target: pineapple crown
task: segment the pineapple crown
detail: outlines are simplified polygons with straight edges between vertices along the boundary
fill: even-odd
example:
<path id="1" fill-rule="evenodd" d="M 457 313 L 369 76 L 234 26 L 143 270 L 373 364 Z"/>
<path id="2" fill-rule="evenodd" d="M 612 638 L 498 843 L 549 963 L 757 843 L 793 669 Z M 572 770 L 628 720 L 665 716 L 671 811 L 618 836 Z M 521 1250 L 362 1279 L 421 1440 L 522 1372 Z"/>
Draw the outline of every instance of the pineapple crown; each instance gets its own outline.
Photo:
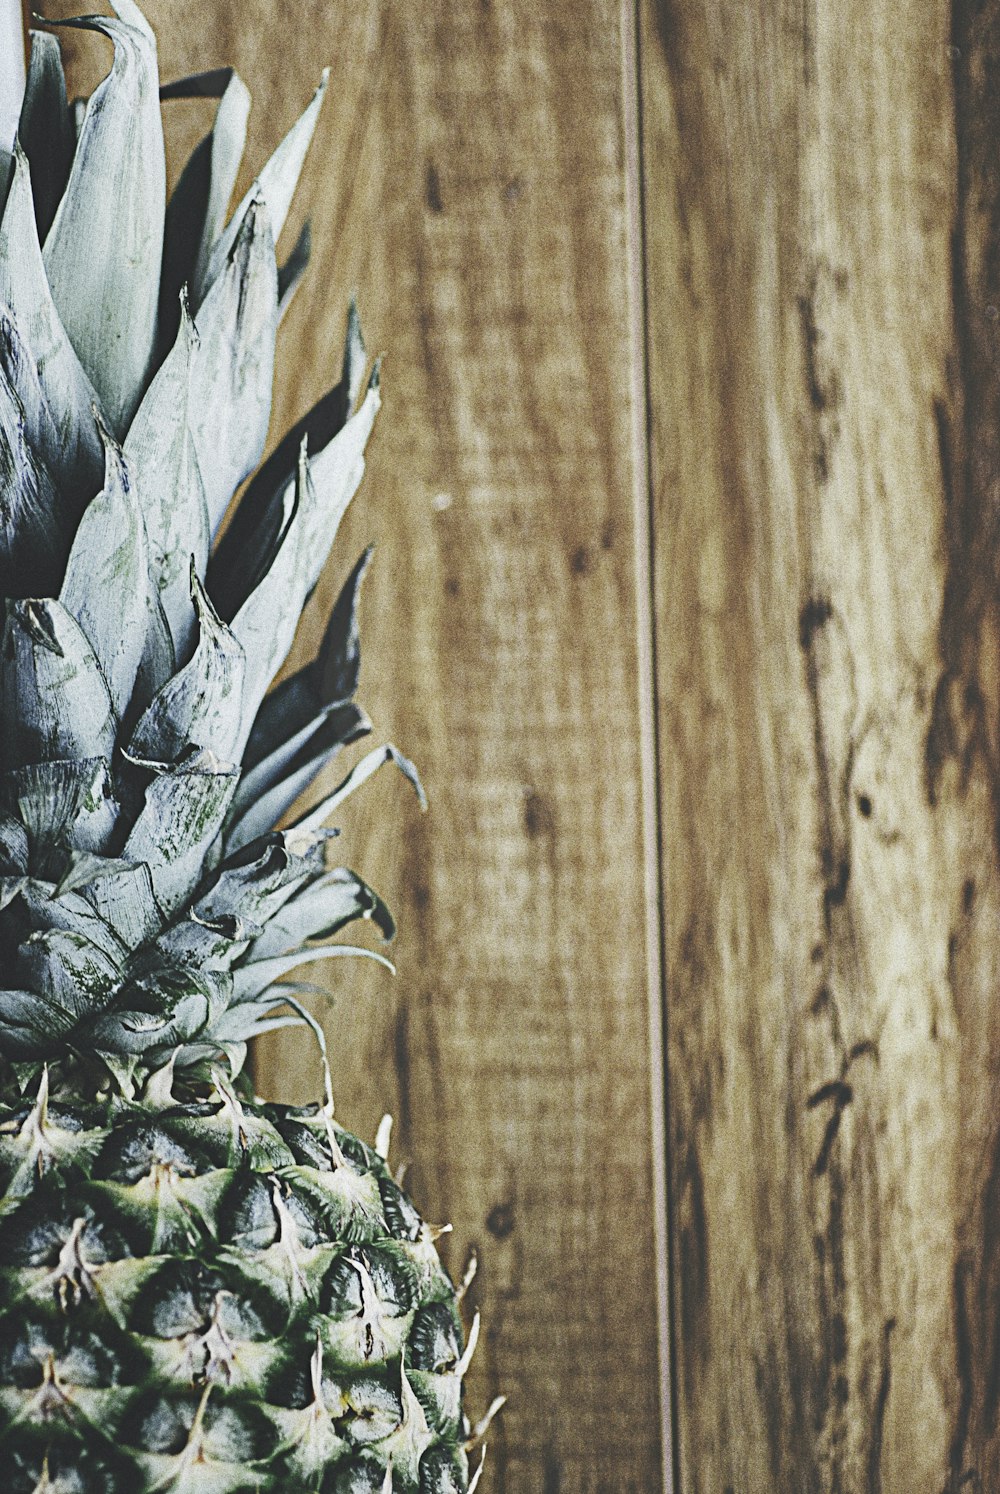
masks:
<path id="1" fill-rule="evenodd" d="M 378 365 L 365 385 L 365 350 L 352 304 L 340 379 L 262 464 L 271 408 L 275 335 L 308 260 L 308 228 L 280 267 L 275 252 L 326 87 L 326 74 L 311 102 L 227 219 L 244 145 L 250 96 L 237 74 L 225 68 L 159 88 L 155 38 L 134 0 L 113 0 L 114 17 L 88 16 L 61 23 L 102 33 L 115 47 L 111 71 L 84 105 L 68 106 L 58 41 L 36 31 L 17 139 L 0 157 L 0 585 L 6 604 L 0 665 L 0 946 L 5 964 L 0 993 L 0 1054 L 24 1086 L 49 1064 L 129 1095 L 169 1067 L 197 1082 L 224 1062 L 238 1076 L 253 1035 L 310 1019 L 284 977 L 307 961 L 370 950 L 320 943 L 365 916 L 390 938 L 393 922 L 381 899 L 349 869 L 328 864 L 328 819 L 345 796 L 385 761 L 394 760 L 421 791 L 413 767 L 389 744 L 367 754 L 335 790 L 281 831 L 274 828 L 332 755 L 371 729 L 355 699 L 359 666 L 356 602 L 369 553 L 350 572 L 316 657 L 267 694 L 364 469 L 364 449 L 379 406 Z M 160 98 L 217 97 L 215 127 L 196 148 L 167 206 Z M 235 490 L 247 483 L 226 529 L 217 537 Z"/>

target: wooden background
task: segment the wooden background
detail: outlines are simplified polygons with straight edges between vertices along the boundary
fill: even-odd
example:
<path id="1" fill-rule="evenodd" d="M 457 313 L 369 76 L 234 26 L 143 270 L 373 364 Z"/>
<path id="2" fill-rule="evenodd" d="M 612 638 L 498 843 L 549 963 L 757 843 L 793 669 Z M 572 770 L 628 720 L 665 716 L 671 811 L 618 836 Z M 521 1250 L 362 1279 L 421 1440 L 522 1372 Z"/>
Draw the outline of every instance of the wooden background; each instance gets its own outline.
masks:
<path id="1" fill-rule="evenodd" d="M 385 351 L 385 399 L 366 480 L 295 650 L 306 658 L 341 576 L 369 538 L 379 545 L 365 593 L 363 699 L 379 727 L 418 761 L 433 807 L 422 819 L 402 783 L 376 780 L 342 818 L 344 854 L 384 892 L 399 915 L 398 978 L 333 966 L 325 1013 L 341 1119 L 368 1135 L 387 1108 L 415 1196 L 430 1217 L 455 1223 L 444 1250 L 456 1272 L 475 1248 L 485 1336 L 468 1383 L 473 1413 L 506 1391 L 482 1488 L 499 1494 L 738 1494 L 990 1494 L 1000 1488 L 1000 606 L 1000 257 L 1000 5 L 994 0 L 757 0 L 722 7 L 707 0 L 364 0 L 148 0 L 166 77 L 233 61 L 255 94 L 248 169 L 259 167 L 330 62 L 334 79 L 288 240 L 309 205 L 314 263 L 282 335 L 274 436 L 333 381 L 347 293 L 358 291 L 370 347 Z M 286 1039 L 257 1055 L 265 1093 L 315 1098 L 319 1073 L 303 1041 Z M 171 169 L 208 124 L 207 105 L 169 105 Z M 93 77 L 101 48 L 74 46 L 74 78 Z"/>

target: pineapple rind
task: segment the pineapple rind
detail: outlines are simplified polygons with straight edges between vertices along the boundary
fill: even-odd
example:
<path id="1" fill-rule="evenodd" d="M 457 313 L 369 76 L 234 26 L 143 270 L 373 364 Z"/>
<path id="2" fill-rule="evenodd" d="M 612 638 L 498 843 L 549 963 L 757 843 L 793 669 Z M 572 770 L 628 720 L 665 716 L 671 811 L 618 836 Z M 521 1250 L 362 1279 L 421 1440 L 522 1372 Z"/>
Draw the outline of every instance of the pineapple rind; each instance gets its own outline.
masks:
<path id="1" fill-rule="evenodd" d="M 89 1494 L 220 1489 L 230 1494 L 338 1494 L 390 1487 L 398 1494 L 444 1494 L 467 1487 L 466 1423 L 461 1411 L 461 1332 L 453 1286 L 439 1261 L 430 1233 L 377 1154 L 318 1110 L 237 1102 L 234 1128 L 232 1099 L 218 1093 L 213 1101 L 171 1105 L 157 1112 L 115 1100 L 8 1105 L 0 1109 L 0 1449 L 11 1492 L 82 1487 Z"/>

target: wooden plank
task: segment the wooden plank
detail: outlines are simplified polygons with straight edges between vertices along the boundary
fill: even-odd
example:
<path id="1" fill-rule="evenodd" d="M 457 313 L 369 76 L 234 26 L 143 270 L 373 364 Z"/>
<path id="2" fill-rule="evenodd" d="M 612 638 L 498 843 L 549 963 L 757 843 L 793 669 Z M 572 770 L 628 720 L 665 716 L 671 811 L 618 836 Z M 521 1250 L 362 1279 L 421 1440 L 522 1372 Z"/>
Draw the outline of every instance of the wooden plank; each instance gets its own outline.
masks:
<path id="1" fill-rule="evenodd" d="M 342 815 L 344 855 L 384 891 L 400 917 L 399 979 L 335 966 L 328 1026 L 341 1118 L 370 1135 L 385 1108 L 397 1115 L 396 1157 L 413 1155 L 410 1185 L 429 1217 L 456 1223 L 446 1252 L 457 1270 L 474 1246 L 482 1263 L 473 1295 L 486 1329 L 469 1382 L 473 1413 L 503 1390 L 511 1403 L 492 1432 L 485 1489 L 531 1494 L 644 1494 L 661 1483 L 642 825 L 633 553 L 632 418 L 619 12 L 612 0 L 552 5 L 446 0 L 432 7 L 309 3 L 279 14 L 270 0 L 201 4 L 148 0 L 166 75 L 235 61 L 256 97 L 249 155 L 258 164 L 305 101 L 323 61 L 335 66 L 331 97 L 303 184 L 314 226 L 314 267 L 283 334 L 274 431 L 300 413 L 331 379 L 348 289 L 357 286 L 371 346 L 386 349 L 385 400 L 366 483 L 295 653 L 305 658 L 338 582 L 365 541 L 379 541 L 365 598 L 363 699 L 376 722 L 419 762 L 433 808 L 423 820 L 403 785 L 384 776 Z M 318 1069 L 303 1041 L 271 1042 L 257 1070 L 264 1090 L 303 1101 L 318 1094 Z M 195 137 L 179 116 L 170 126 L 179 144 Z"/>
<path id="2" fill-rule="evenodd" d="M 642 72 L 668 995 L 668 1045 L 680 1487 L 685 1491 L 860 1490 L 921 1494 L 1000 1487 L 998 1403 L 998 884 L 997 339 L 997 4 L 755 4 L 722 8 L 697 0 L 642 0 Z"/>

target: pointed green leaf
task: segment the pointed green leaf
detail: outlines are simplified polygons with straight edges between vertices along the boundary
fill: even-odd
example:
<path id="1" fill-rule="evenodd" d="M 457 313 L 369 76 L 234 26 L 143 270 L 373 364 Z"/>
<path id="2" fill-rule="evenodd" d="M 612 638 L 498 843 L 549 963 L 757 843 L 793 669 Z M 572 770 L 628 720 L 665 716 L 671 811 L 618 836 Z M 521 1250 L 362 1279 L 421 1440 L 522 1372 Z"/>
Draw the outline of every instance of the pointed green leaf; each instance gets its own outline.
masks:
<path id="1" fill-rule="evenodd" d="M 271 553 L 289 488 L 294 488 L 303 439 L 309 451 L 319 452 L 343 429 L 357 396 L 364 373 L 365 353 L 356 303 L 351 300 L 340 381 L 285 436 L 250 481 L 210 560 L 208 587 L 221 617 L 232 619 L 264 570 L 264 558 Z"/>
<path id="2" fill-rule="evenodd" d="M 200 631 L 199 642 L 188 664 L 165 684 L 140 719 L 128 747 L 129 758 L 160 763 L 175 763 L 191 745 L 210 750 L 223 760 L 235 759 L 241 725 L 245 660 L 243 648 L 231 630 L 219 620 L 192 567 L 190 580 Z"/>
<path id="3" fill-rule="evenodd" d="M 31 848 L 31 863 L 35 875 L 62 877 L 71 851 L 103 851 L 115 833 L 118 816 L 108 761 L 101 757 L 33 763 L 7 772 L 0 780 L 3 801 L 15 809 L 27 832 Z"/>
<path id="4" fill-rule="evenodd" d="M 372 919 L 386 941 L 394 936 L 395 926 L 388 909 L 379 895 L 347 868 L 334 868 L 311 882 L 292 898 L 268 920 L 261 934 L 248 949 L 244 962 L 249 963 L 288 953 L 301 947 L 306 941 L 331 938 L 350 922 L 359 918 Z"/>
<path id="5" fill-rule="evenodd" d="M 34 357 L 22 338 L 13 315 L 6 307 L 0 305 L 0 369 L 14 392 L 22 412 L 24 436 L 34 463 L 44 468 L 58 492 L 59 527 L 67 533 L 62 549 L 62 564 L 83 508 L 100 487 L 103 471 L 91 463 L 89 447 L 81 464 L 75 460 L 81 454 L 66 443 L 50 407 Z M 96 425 L 90 413 L 88 423 L 93 429 L 96 449 L 101 450 Z"/>
<path id="6" fill-rule="evenodd" d="M 76 619 L 90 642 L 109 689 L 112 703 L 119 721 L 126 713 L 145 648 L 150 580 L 145 529 L 128 467 L 116 442 L 102 429 L 106 458 L 104 487 L 85 510 L 71 550 L 59 599 Z"/>
<path id="7" fill-rule="evenodd" d="M 153 33 L 133 0 L 115 0 L 116 19 L 94 15 L 61 23 L 99 31 L 113 40 L 114 56 L 111 72 L 90 97 L 82 124 L 69 181 L 44 247 L 44 260 L 55 303 L 78 356 L 99 393 L 112 430 L 122 440 L 147 382 L 156 345 L 157 310 L 165 208 L 165 159 L 159 101 L 156 48 Z"/>
<path id="8" fill-rule="evenodd" d="M 201 752 L 180 766 L 156 776 L 146 790 L 145 803 L 122 852 L 125 860 L 147 863 L 151 871 L 157 902 L 170 914 L 191 893 L 200 876 L 205 855 L 219 832 L 238 780 L 238 768 L 218 760 L 212 752 Z"/>
<path id="9" fill-rule="evenodd" d="M 212 249 L 204 279 L 198 282 L 198 294 L 205 295 L 221 274 L 226 260 L 254 202 L 260 198 L 266 205 L 275 243 L 280 237 L 315 128 L 329 77 L 329 69 L 324 69 L 321 81 L 308 106 L 273 154 L 233 215 L 228 226 Z"/>
<path id="10" fill-rule="evenodd" d="M 167 618 L 151 571 L 145 595 L 146 605 L 146 631 L 144 652 L 140 661 L 129 710 L 122 722 L 124 730 L 128 731 L 176 671 L 177 663 Z"/>
<path id="11" fill-rule="evenodd" d="M 30 164 L 34 193 L 34 205 L 39 241 L 44 242 L 69 178 L 76 141 L 74 128 L 68 104 L 59 43 L 51 33 L 32 30 L 30 62 L 18 129 L 18 136 Z"/>
<path id="12" fill-rule="evenodd" d="M 49 443 L 43 449 L 59 484 L 67 491 L 82 490 L 81 497 L 89 497 L 99 487 L 103 470 L 103 453 L 92 411 L 98 398 L 78 359 L 56 309 L 46 275 L 35 222 L 29 166 L 22 149 L 16 145 L 10 189 L 0 225 L 0 300 L 8 309 L 37 369 L 38 379 L 60 439 L 54 451 Z M 70 479 L 73 473 L 79 474 L 74 484 Z"/>
<path id="13" fill-rule="evenodd" d="M 200 345 L 194 358 L 191 391 L 191 420 L 196 450 L 204 482 L 212 534 L 218 527 L 234 492 L 259 461 L 264 448 L 270 416 L 277 313 L 277 273 L 272 232 L 267 210 L 261 199 L 250 204 L 240 232 L 221 271 L 196 316 Z"/>
<path id="14" fill-rule="evenodd" d="M 308 864 L 291 854 L 279 838 L 268 836 L 237 854 L 227 857 L 193 907 L 193 915 L 206 924 L 224 918 L 233 918 L 263 926 L 312 874 Z"/>
<path id="15" fill-rule="evenodd" d="M 310 470 L 315 489 L 315 501 L 303 515 L 304 532 L 301 552 L 307 563 L 306 593 L 313 589 L 325 564 L 341 521 L 364 475 L 364 450 L 381 404 L 377 364 L 367 392 L 358 412 L 349 419 L 341 432 L 310 460 Z"/>
<path id="16" fill-rule="evenodd" d="M 70 530 L 51 476 L 27 438 L 24 408 L 7 378 L 5 370 L 0 367 L 0 593 L 10 596 L 43 595 L 56 589 L 69 545 Z"/>
<path id="17" fill-rule="evenodd" d="M 372 960 L 395 974 L 395 968 L 391 961 L 378 952 L 357 946 L 331 944 L 318 947 L 304 947 L 287 954 L 242 964 L 233 973 L 233 994 L 235 1003 L 250 999 L 282 977 L 303 965 L 340 957 L 359 957 Z"/>
<path id="18" fill-rule="evenodd" d="M 247 662 L 237 756 L 241 755 L 261 701 L 274 674 L 290 648 L 297 628 L 305 595 L 301 582 L 303 562 L 299 552 L 302 531 L 298 520 L 303 500 L 303 488 L 307 489 L 310 481 L 307 462 L 303 459 L 300 470 L 301 487 L 287 494 L 283 528 L 266 571 L 232 621 L 232 631 L 243 647 Z"/>
<path id="19" fill-rule="evenodd" d="M 121 977 L 120 969 L 111 958 L 82 935 L 58 928 L 33 934 L 19 949 L 15 967 L 24 988 L 38 991 L 53 1008 L 65 1012 L 75 1022 L 103 1009 L 113 998 Z"/>
<path id="20" fill-rule="evenodd" d="M 287 743 L 243 775 L 231 809 L 226 835 L 227 850 L 235 850 L 265 833 L 282 818 L 342 746 L 366 734 L 371 728 L 370 722 L 357 705 L 349 703 L 342 706 L 330 707 Z"/>
<path id="21" fill-rule="evenodd" d="M 150 567 L 159 590 L 176 657 L 186 662 L 193 648 L 196 623 L 189 576 L 191 555 L 199 578 L 204 577 L 208 559 L 209 531 L 205 493 L 189 421 L 191 376 L 198 339 L 182 295 L 181 323 L 176 343 L 156 375 L 133 420 L 123 451 L 133 479 L 148 536 Z"/>
<path id="22" fill-rule="evenodd" d="M 78 891 L 105 923 L 112 927 L 125 947 L 130 950 L 137 948 L 155 935 L 162 923 L 162 915 L 154 896 L 151 874 L 147 866 L 85 852 L 75 852 L 54 893 L 57 898 Z"/>
<path id="23" fill-rule="evenodd" d="M 311 226 L 308 219 L 304 224 L 296 243 L 283 264 L 279 266 L 278 277 L 278 319 L 280 325 L 288 311 L 307 270 L 311 255 Z"/>
<path id="24" fill-rule="evenodd" d="M 319 828 L 346 798 L 366 781 L 385 763 L 393 762 L 412 785 L 417 794 L 422 809 L 426 809 L 426 798 L 415 766 L 391 744 L 387 744 L 366 754 L 334 790 L 310 810 L 295 820 L 291 829 L 298 831 L 311 831 Z"/>
<path id="25" fill-rule="evenodd" d="M 299 750 L 321 719 L 335 706 L 350 699 L 357 691 L 360 672 L 360 638 L 356 611 L 360 587 L 374 550 L 369 546 L 359 559 L 340 592 L 315 658 L 307 665 L 275 686 L 261 704 L 244 753 L 244 781 L 257 766 L 271 759 L 282 763 Z M 267 784 L 275 781 L 273 773 L 268 773 Z M 244 798 L 243 783 L 238 798 Z"/>
<path id="26" fill-rule="evenodd" d="M 6 761 L 13 766 L 56 759 L 109 758 L 113 750 L 117 723 L 108 689 L 94 652 L 78 623 L 60 602 L 44 599 L 9 602 L 4 634 L 0 699 L 2 706 L 0 734 Z"/>
<path id="27" fill-rule="evenodd" d="M 56 929 L 84 938 L 98 950 L 119 969 L 129 953 L 118 932 L 96 913 L 86 900 L 75 893 L 69 893 L 57 899 L 53 882 L 33 878 L 27 880 L 21 896 L 29 927 L 33 930 L 40 932 Z"/>
<path id="28" fill-rule="evenodd" d="M 162 86 L 161 100 L 212 97 L 220 99 L 212 131 L 200 141 L 185 167 L 167 208 L 161 305 L 161 317 L 176 320 L 177 298 L 183 285 L 188 285 L 196 306 L 200 304 L 210 252 L 222 232 L 235 185 L 245 144 L 250 96 L 244 84 L 232 68 L 222 68 Z"/>

